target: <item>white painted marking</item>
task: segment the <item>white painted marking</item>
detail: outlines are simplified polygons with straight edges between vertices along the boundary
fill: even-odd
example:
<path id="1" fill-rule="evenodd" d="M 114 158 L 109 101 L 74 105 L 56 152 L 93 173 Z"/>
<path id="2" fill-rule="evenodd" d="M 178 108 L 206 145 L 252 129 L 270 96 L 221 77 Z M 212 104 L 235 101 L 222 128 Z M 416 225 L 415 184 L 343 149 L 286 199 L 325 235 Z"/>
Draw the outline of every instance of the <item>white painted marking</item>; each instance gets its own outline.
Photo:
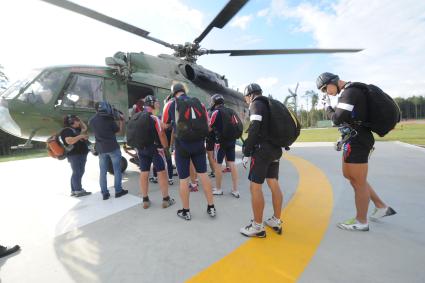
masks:
<path id="1" fill-rule="evenodd" d="M 417 150 L 422 152 L 425 153 L 425 148 L 418 146 L 406 143 L 399 141 L 394 141 L 395 144 L 398 144 L 405 147 Z"/>
<path id="2" fill-rule="evenodd" d="M 289 147 L 292 147 L 296 148 L 299 147 L 303 148 L 306 147 L 333 147 L 334 145 L 334 143 L 332 142 L 296 142 Z"/>

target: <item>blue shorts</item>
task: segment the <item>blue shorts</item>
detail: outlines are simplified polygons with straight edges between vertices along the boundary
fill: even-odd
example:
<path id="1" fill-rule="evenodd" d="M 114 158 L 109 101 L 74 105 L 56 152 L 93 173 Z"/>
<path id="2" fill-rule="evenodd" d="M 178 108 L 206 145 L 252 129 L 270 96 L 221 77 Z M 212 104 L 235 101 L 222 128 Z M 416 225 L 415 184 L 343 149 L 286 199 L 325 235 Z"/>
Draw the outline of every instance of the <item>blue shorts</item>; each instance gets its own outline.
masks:
<path id="1" fill-rule="evenodd" d="M 227 142 L 220 144 L 215 143 L 214 150 L 214 157 L 215 161 L 219 164 L 222 164 L 225 156 L 227 161 L 234 162 L 235 160 L 235 147 L 236 141 L 232 141 L 234 142 Z"/>
<path id="2" fill-rule="evenodd" d="M 163 147 L 159 149 L 157 145 L 151 145 L 153 146 L 149 146 L 142 149 L 137 149 L 138 155 L 140 161 L 139 163 L 139 167 L 142 172 L 149 172 L 152 162 L 158 172 L 165 170 L 166 166 L 166 159 Z"/>
<path id="3" fill-rule="evenodd" d="M 176 147 L 175 152 L 175 159 L 177 171 L 180 179 L 187 179 L 190 175 L 190 160 L 193 164 L 197 173 L 206 173 L 207 171 L 206 154 L 205 149 L 204 140 L 197 141 L 191 142 L 180 141 L 176 139 L 175 142 Z"/>

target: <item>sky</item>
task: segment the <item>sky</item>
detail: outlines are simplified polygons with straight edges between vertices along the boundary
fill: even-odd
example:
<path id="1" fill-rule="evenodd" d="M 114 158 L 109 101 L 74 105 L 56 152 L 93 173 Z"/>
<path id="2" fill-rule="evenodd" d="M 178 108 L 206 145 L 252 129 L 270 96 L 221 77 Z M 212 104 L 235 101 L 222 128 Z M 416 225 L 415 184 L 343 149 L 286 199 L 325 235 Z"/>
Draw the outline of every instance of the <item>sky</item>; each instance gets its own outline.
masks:
<path id="1" fill-rule="evenodd" d="M 400 96 L 425 95 L 425 0 L 392 1 L 388 0 L 340 0 L 332 1 L 250 0 L 223 29 L 214 29 L 201 43 L 202 47 L 210 49 L 332 48 L 364 48 L 360 53 L 336 54 L 249 56 L 231 57 L 227 55 L 206 55 L 198 58 L 198 64 L 225 76 L 229 79 L 229 85 L 242 91 L 248 83 L 255 82 L 260 84 L 264 92 L 282 100 L 288 95 L 288 88 L 294 89 L 296 84 L 300 84 L 298 92 L 302 104 L 304 91 L 315 89 L 315 80 L 321 72 L 337 73 L 341 79 L 348 81 L 360 81 L 377 85 L 394 97 Z M 0 62 L 11 81 L 25 75 L 30 69 L 47 66 L 67 64 L 104 65 L 105 59 L 118 51 L 129 52 L 143 52 L 153 55 L 164 53 L 171 54 L 172 50 L 121 30 L 37 0 L 0 1 Z M 156 0 L 138 1 L 122 0 L 118 1 L 102 0 L 73 0 L 76 3 L 149 31 L 151 36 L 173 43 L 192 42 L 204 29 L 226 4 L 228 0 Z"/>

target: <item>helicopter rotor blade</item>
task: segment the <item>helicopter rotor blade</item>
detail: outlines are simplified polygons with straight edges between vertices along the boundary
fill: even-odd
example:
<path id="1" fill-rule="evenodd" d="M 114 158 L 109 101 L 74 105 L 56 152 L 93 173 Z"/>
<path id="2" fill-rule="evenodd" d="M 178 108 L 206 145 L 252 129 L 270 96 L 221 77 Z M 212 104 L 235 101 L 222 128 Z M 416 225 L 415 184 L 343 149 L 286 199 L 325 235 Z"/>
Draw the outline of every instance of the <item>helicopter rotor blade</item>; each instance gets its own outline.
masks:
<path id="1" fill-rule="evenodd" d="M 135 26 L 128 24 L 124 22 L 105 15 L 85 7 L 66 0 L 41 0 L 41 1 L 66 9 L 93 19 L 126 31 L 131 33 L 142 37 L 160 44 L 173 49 L 177 49 L 174 45 L 153 37 L 149 36 L 149 31 L 144 30 Z"/>
<path id="2" fill-rule="evenodd" d="M 249 0 L 230 0 L 217 16 L 214 19 L 201 34 L 201 35 L 197 37 L 194 41 L 195 44 L 199 44 L 214 27 L 222 29 L 234 16 Z"/>
<path id="3" fill-rule="evenodd" d="M 358 52 L 364 49 L 260 49 L 258 50 L 206 50 L 206 54 L 223 54 L 230 53 L 229 56 L 245 56 L 264 55 L 268 55 L 291 54 L 305 54 L 328 53 L 345 53 Z"/>

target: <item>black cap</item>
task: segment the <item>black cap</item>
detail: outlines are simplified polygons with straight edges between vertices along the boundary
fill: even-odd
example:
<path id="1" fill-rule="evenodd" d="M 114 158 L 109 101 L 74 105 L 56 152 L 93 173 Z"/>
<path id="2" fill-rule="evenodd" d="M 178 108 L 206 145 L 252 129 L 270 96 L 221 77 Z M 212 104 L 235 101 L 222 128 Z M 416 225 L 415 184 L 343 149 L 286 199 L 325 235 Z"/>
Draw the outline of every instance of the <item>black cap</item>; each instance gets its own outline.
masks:
<path id="1" fill-rule="evenodd" d="M 171 86 L 171 92 L 174 96 L 177 92 L 182 92 L 186 93 L 186 91 L 184 85 L 181 83 L 176 83 Z"/>
<path id="2" fill-rule="evenodd" d="M 211 108 L 215 106 L 216 105 L 220 104 L 224 104 L 224 99 L 223 95 L 217 93 L 212 96 L 211 97 L 211 101 L 210 106 Z"/>
<path id="3" fill-rule="evenodd" d="M 153 96 L 153 95 L 149 95 L 145 97 L 144 100 L 144 104 L 147 106 L 154 107 L 154 103 L 157 101 L 156 97 Z"/>

